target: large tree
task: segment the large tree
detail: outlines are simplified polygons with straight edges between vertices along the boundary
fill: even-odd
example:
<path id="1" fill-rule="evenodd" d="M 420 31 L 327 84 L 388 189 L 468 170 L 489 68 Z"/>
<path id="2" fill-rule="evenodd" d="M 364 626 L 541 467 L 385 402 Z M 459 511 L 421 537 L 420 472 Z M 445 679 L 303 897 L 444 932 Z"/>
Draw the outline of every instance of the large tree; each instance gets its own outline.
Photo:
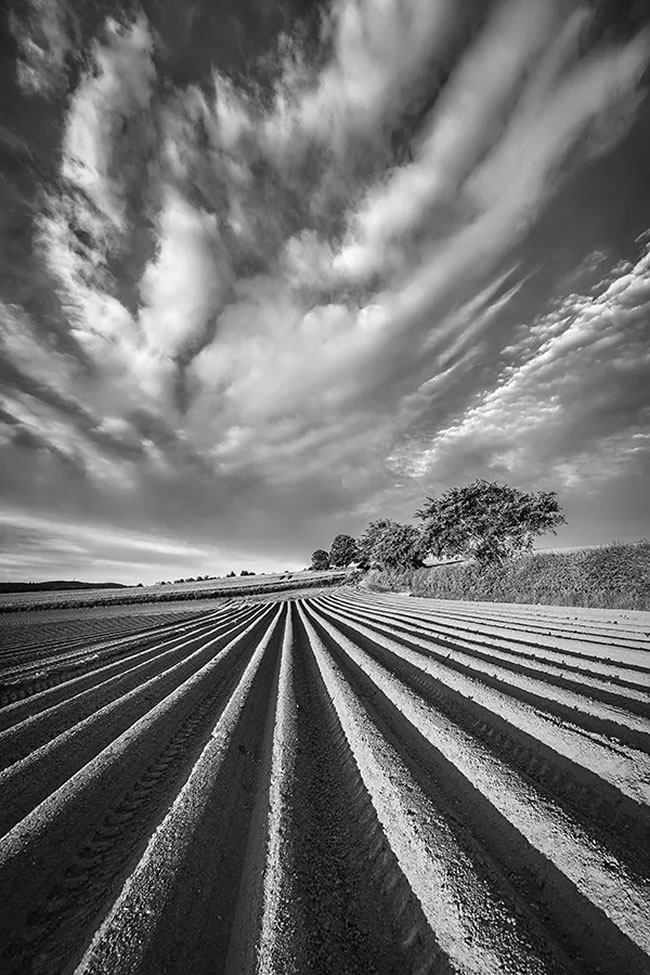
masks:
<path id="1" fill-rule="evenodd" d="M 358 539 L 359 560 L 362 567 L 369 568 L 376 566 L 382 568 L 415 568 L 422 565 L 422 551 L 420 534 L 416 528 L 410 525 L 405 525 L 389 519 L 379 519 L 369 524 L 364 534 Z"/>
<path id="2" fill-rule="evenodd" d="M 525 492 L 504 484 L 478 479 L 467 485 L 452 488 L 437 498 L 428 498 L 426 503 L 414 516 L 422 521 L 421 535 L 425 551 L 440 556 L 471 556 L 484 563 L 497 562 L 530 549 L 535 537 L 555 530 L 565 519 L 554 492 L 537 491 Z"/>
<path id="3" fill-rule="evenodd" d="M 327 570 L 330 566 L 328 552 L 322 549 L 319 549 L 314 551 L 311 557 L 311 570 Z"/>
<path id="4" fill-rule="evenodd" d="M 346 534 L 338 534 L 333 540 L 329 554 L 329 562 L 331 567 L 347 567 L 352 562 L 356 560 L 358 556 L 357 546 L 354 538 Z"/>

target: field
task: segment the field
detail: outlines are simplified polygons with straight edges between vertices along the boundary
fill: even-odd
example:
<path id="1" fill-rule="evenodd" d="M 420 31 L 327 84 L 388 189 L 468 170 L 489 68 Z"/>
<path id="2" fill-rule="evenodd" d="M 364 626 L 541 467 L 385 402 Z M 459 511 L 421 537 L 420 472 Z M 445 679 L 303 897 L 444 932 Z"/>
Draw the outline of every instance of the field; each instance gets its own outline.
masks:
<path id="1" fill-rule="evenodd" d="M 271 594 L 279 592 L 293 592 L 340 583 L 347 575 L 346 570 L 337 570 L 316 571 L 304 570 L 292 572 L 240 577 L 220 577 L 215 579 L 177 583 L 164 583 L 139 587 L 11 593 L 0 593 L 0 614 L 6 613 L 56 610 L 61 609 L 130 606 L 231 598 L 233 595 L 246 596 Z"/>
<path id="2" fill-rule="evenodd" d="M 462 602 L 380 594 L 344 587 L 271 601 L 234 597 L 197 612 L 197 605 L 135 608 L 8 614 L 0 621 L 0 891 L 0 969 L 4 975 L 227 975 L 476 973 L 480 975 L 648 975 L 650 960 L 650 613 Z"/>

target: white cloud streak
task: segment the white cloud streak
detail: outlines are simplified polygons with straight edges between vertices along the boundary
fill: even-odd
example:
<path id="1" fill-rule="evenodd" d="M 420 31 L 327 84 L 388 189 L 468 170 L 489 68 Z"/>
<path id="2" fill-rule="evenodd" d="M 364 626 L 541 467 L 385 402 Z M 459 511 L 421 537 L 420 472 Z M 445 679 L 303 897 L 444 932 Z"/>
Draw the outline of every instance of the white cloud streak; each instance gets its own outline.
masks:
<path id="1" fill-rule="evenodd" d="M 103 43 L 96 43 L 93 52 L 94 70 L 84 78 L 72 97 L 64 138 L 61 173 L 64 180 L 84 193 L 94 206 L 98 217 L 119 231 L 125 229 L 125 197 L 129 175 L 128 162 L 120 151 L 124 141 L 124 129 L 149 109 L 155 73 L 152 58 L 153 43 L 147 21 L 142 16 L 126 29 L 110 18 L 106 24 Z M 89 223 L 88 232 L 97 235 L 96 225 Z M 93 219 L 87 210 L 84 215 L 88 221 Z"/>
<path id="2" fill-rule="evenodd" d="M 650 418 L 650 407 L 646 394 L 650 384 L 650 354 L 647 347 L 646 325 L 650 311 L 650 249 L 646 251 L 633 267 L 604 286 L 596 296 L 571 295 L 556 310 L 540 318 L 509 351 L 515 362 L 505 367 L 495 388 L 484 394 L 480 403 L 467 410 L 453 425 L 437 433 L 431 446 L 419 455 L 416 466 L 420 474 L 447 466 L 451 458 L 476 457 L 480 464 L 489 464 L 511 476 L 527 478 L 554 475 L 567 487 L 598 482 L 621 473 L 632 455 L 648 446 L 639 440 Z"/>

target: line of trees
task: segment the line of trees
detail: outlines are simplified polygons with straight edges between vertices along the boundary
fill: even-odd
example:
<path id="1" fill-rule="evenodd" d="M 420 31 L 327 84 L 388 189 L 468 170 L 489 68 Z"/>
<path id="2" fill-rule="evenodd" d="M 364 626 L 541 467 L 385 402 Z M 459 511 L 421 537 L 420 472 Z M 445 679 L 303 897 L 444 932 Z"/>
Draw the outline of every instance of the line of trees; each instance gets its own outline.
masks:
<path id="1" fill-rule="evenodd" d="M 156 585 L 166 585 L 198 582 L 214 580 L 222 578 L 231 578 L 236 576 L 236 572 L 231 570 L 223 577 L 221 576 L 207 575 L 192 577 L 174 579 L 173 582 L 169 580 L 162 580 L 156 583 Z M 239 574 L 242 576 L 254 576 L 256 575 L 255 571 L 242 569 Z"/>
<path id="2" fill-rule="evenodd" d="M 437 558 L 453 557 L 472 558 L 484 565 L 499 563 L 531 549 L 535 537 L 555 530 L 566 521 L 555 492 L 538 491 L 526 492 L 504 484 L 478 479 L 469 484 L 452 488 L 436 498 L 429 497 L 413 516 L 419 524 L 403 524 L 385 517 L 372 521 L 358 539 L 341 533 L 335 537 L 329 551 L 318 549 L 312 554 L 311 569 L 318 570 L 356 565 L 363 569 L 374 568 L 389 569 L 421 567 L 429 556 Z"/>

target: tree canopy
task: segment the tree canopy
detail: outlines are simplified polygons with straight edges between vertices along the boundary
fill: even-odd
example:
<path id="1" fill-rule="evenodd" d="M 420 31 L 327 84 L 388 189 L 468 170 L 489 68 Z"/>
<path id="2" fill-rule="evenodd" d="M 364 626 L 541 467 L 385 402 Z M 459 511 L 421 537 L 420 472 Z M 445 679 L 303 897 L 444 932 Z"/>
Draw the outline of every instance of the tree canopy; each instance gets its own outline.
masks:
<path id="1" fill-rule="evenodd" d="M 338 534 L 333 540 L 329 554 L 329 564 L 333 567 L 346 567 L 358 558 L 358 552 L 355 539 L 349 535 L 345 534 Z"/>
<path id="2" fill-rule="evenodd" d="M 437 498 L 428 498 L 426 504 L 414 516 L 422 521 L 421 537 L 424 550 L 438 556 L 472 556 L 481 562 L 496 562 L 530 549 L 535 536 L 554 531 L 565 519 L 554 492 L 524 492 L 504 484 L 478 479 L 467 485 L 452 488 Z"/>
<path id="3" fill-rule="evenodd" d="M 314 551 L 311 557 L 311 570 L 324 570 L 330 567 L 329 557 L 328 552 L 322 549 L 319 549 Z"/>
<path id="4" fill-rule="evenodd" d="M 414 526 L 401 524 L 390 519 L 378 519 L 368 525 L 366 531 L 358 540 L 359 559 L 361 566 L 366 568 L 377 566 L 384 568 L 415 568 L 422 565 L 422 553 L 420 533 Z"/>
<path id="5" fill-rule="evenodd" d="M 398 524 L 389 519 L 383 518 L 370 522 L 365 531 L 357 540 L 357 546 L 360 566 L 365 569 L 372 567 L 375 561 L 373 557 L 374 549 L 381 535 L 389 530 L 391 525 Z"/>

